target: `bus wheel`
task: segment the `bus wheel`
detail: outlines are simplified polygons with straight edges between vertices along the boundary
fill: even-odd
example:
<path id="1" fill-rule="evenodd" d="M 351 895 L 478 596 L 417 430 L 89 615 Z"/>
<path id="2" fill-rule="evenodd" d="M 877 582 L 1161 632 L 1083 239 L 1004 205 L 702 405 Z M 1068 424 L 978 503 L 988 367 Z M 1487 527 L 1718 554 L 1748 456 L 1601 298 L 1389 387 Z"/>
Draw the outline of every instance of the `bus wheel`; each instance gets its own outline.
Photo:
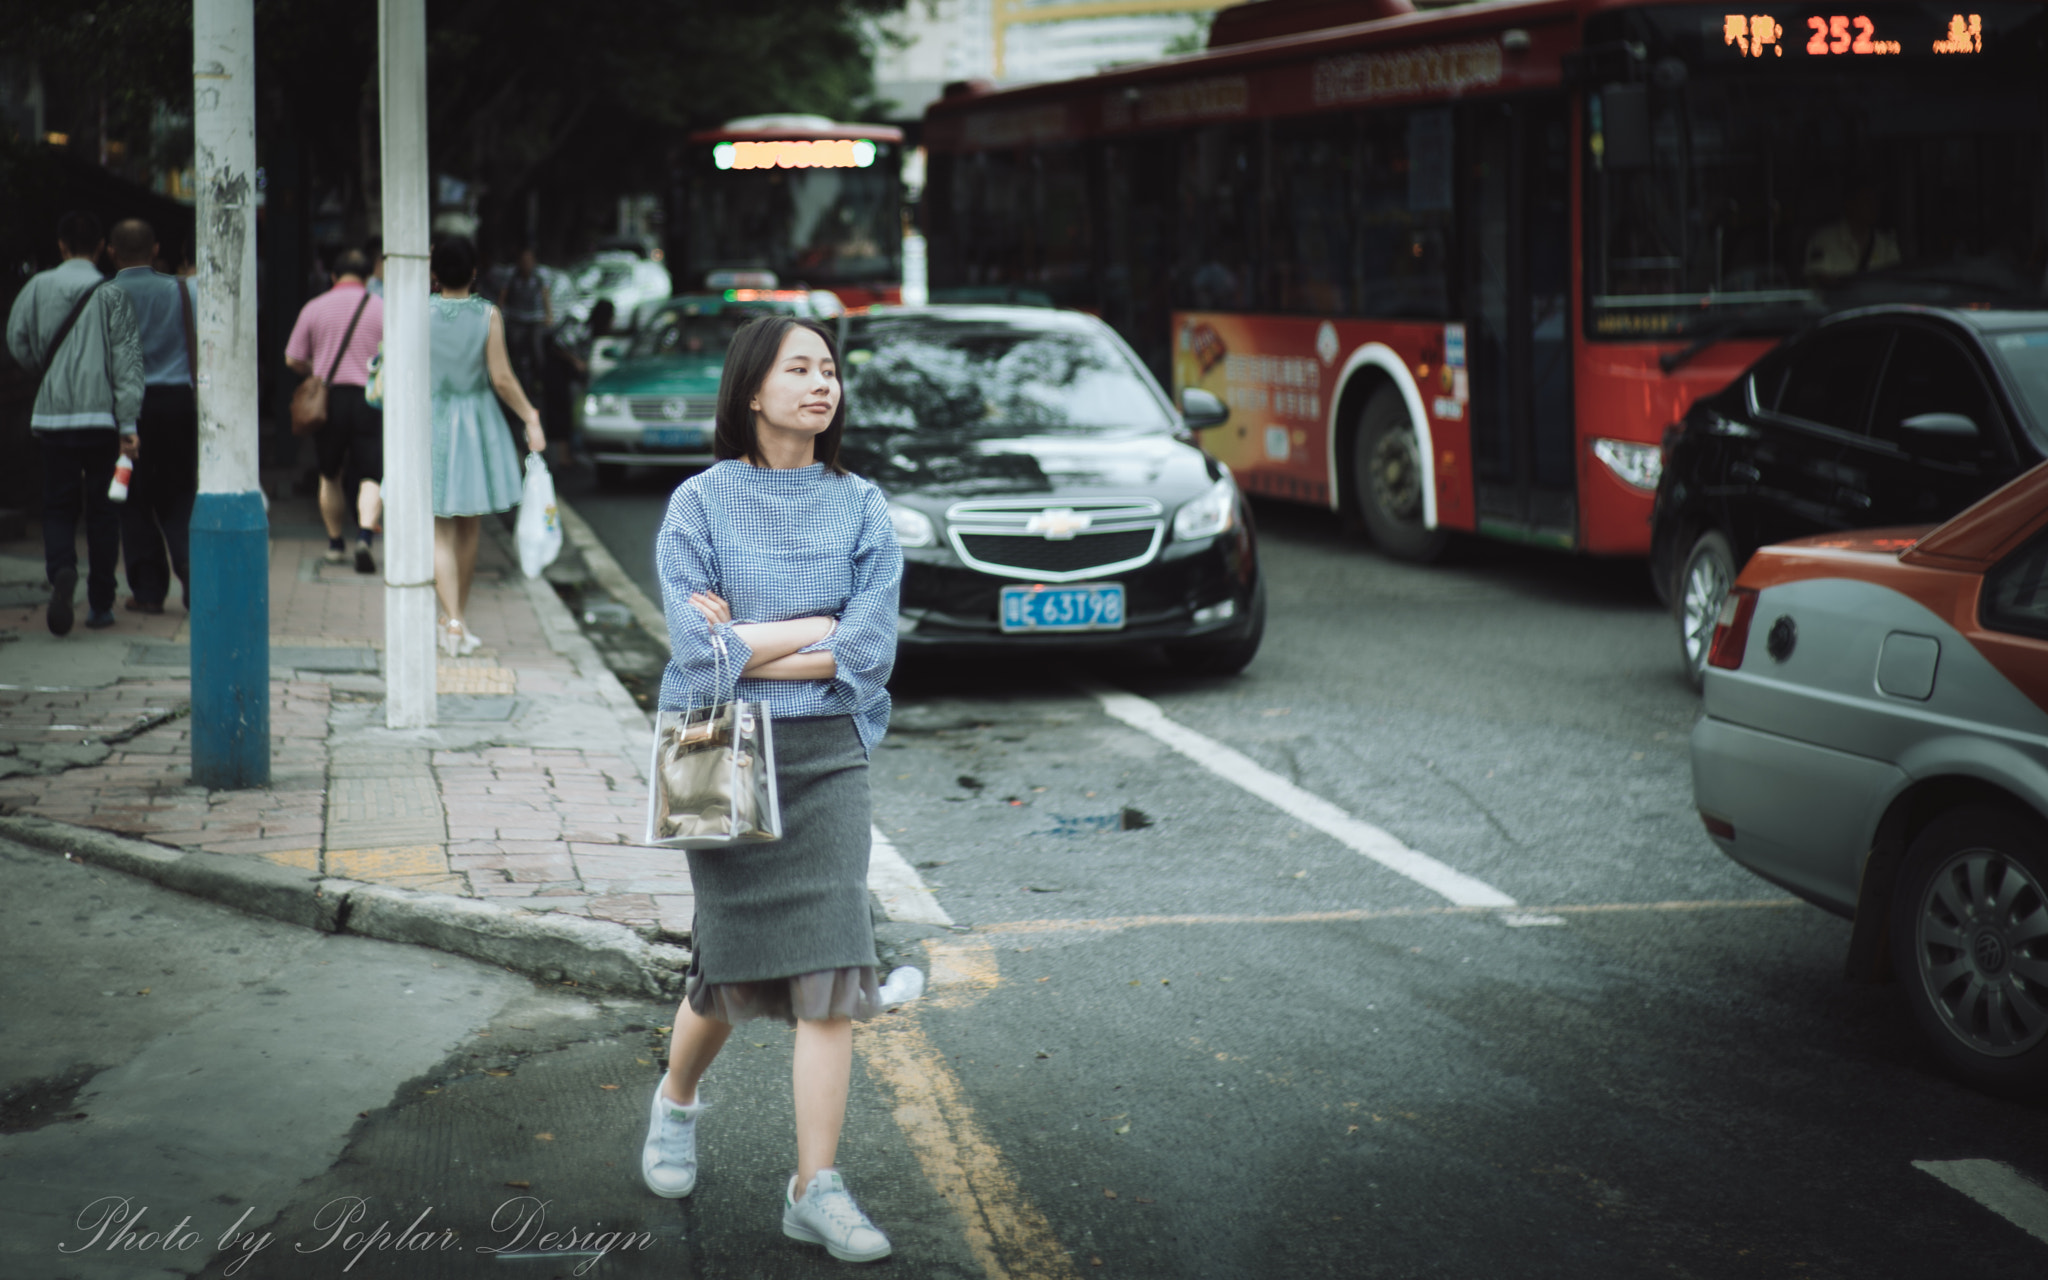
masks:
<path id="1" fill-rule="evenodd" d="M 1426 564 L 1440 555 L 1449 537 L 1445 530 L 1425 528 L 1423 497 L 1424 471 L 1405 403 L 1396 389 L 1390 386 L 1378 389 L 1366 403 L 1355 430 L 1352 463 L 1355 500 L 1373 539 L 1385 552 L 1404 560 Z"/>

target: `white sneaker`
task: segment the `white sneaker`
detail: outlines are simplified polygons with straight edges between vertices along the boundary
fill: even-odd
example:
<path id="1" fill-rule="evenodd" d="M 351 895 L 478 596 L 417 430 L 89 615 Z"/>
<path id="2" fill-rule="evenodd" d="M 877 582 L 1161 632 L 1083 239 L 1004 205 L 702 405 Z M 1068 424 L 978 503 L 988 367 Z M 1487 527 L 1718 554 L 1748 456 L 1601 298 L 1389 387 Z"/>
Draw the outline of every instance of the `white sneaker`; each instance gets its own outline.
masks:
<path id="1" fill-rule="evenodd" d="M 681 1198 L 690 1195 L 697 1178 L 697 1160 L 694 1128 L 697 1119 L 708 1105 L 701 1100 L 686 1108 L 665 1099 L 661 1085 L 657 1084 L 651 1105 L 650 1124 L 642 1155 L 643 1182 L 654 1194 L 666 1198 Z"/>
<path id="2" fill-rule="evenodd" d="M 816 1174 L 801 1201 L 793 1199 L 797 1180 L 793 1174 L 786 1189 L 783 1228 L 785 1235 L 796 1240 L 823 1245 L 832 1256 L 842 1261 L 865 1262 L 889 1256 L 892 1247 L 887 1237 L 877 1229 L 852 1198 L 837 1170 L 825 1169 Z"/>

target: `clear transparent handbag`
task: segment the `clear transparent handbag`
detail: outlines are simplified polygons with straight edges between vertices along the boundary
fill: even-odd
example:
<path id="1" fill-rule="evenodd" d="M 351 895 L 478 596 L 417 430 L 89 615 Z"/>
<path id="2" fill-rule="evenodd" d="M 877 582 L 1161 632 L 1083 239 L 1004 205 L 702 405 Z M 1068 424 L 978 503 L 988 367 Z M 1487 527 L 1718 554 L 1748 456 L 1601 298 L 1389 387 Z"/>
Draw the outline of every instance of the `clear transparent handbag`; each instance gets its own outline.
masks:
<path id="1" fill-rule="evenodd" d="M 652 847 L 710 849 L 779 840 L 782 828 L 774 764 L 771 717 L 767 705 L 733 697 L 709 707 L 660 711 L 657 717 L 650 774 L 648 822 L 643 844 Z M 714 634 L 721 686 L 725 685 L 725 642 Z"/>

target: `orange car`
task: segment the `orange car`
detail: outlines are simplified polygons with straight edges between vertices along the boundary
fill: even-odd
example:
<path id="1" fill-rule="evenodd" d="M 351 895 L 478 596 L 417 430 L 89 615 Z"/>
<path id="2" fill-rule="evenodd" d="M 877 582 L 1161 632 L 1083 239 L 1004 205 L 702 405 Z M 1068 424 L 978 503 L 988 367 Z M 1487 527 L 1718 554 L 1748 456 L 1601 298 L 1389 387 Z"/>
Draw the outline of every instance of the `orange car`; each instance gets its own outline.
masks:
<path id="1" fill-rule="evenodd" d="M 1938 527 L 1863 531 L 1802 539 L 1758 550 L 1736 581 L 1716 626 L 1692 750 L 1696 803 L 1710 835 L 1727 855 L 1760 876 L 1855 922 L 1848 959 L 1852 978 L 1898 977 L 1917 1021 L 1946 1061 L 1975 1085 L 2024 1092 L 2048 1083 L 2048 465 L 2044 463 Z"/>

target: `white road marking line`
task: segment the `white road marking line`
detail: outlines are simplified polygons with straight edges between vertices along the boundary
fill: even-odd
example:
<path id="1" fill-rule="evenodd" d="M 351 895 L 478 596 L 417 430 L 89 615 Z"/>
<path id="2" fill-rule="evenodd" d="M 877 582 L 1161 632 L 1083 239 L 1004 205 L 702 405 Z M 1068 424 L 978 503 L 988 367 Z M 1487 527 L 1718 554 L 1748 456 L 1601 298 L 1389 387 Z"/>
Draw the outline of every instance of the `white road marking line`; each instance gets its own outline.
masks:
<path id="1" fill-rule="evenodd" d="M 1560 915 L 1528 912 L 1504 912 L 1499 918 L 1506 927 L 1517 928 L 1563 926 L 1567 921 Z"/>
<path id="2" fill-rule="evenodd" d="M 1156 739 L 1223 778 L 1343 843 L 1357 852 L 1461 906 L 1511 908 L 1517 905 L 1512 897 L 1429 856 L 1412 849 L 1391 834 L 1276 775 L 1240 753 L 1170 719 L 1159 706 L 1147 698 L 1097 685 L 1083 684 L 1112 717 Z"/>
<path id="3" fill-rule="evenodd" d="M 1965 1159 L 1945 1161 L 1912 1161 L 1914 1167 L 1929 1174 L 2011 1222 L 2043 1242 L 2048 1244 L 2048 1191 L 2008 1165 L 1987 1159 Z"/>
<path id="4" fill-rule="evenodd" d="M 871 828 L 871 849 L 868 885 L 879 899 L 892 920 L 951 927 L 953 922 L 915 870 L 878 828 Z"/>

